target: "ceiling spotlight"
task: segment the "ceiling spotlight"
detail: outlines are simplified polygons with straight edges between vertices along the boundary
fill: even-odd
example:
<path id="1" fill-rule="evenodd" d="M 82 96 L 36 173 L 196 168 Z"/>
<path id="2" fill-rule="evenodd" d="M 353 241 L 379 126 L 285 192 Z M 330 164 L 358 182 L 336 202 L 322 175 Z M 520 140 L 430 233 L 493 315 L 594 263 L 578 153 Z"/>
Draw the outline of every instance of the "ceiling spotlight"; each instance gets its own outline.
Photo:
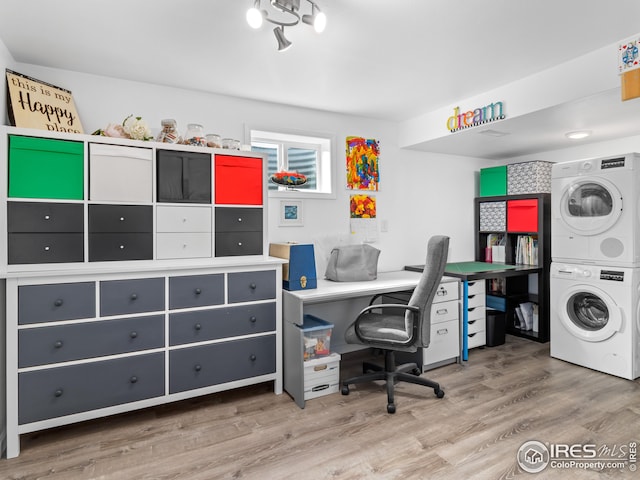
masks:
<path id="1" fill-rule="evenodd" d="M 275 27 L 273 31 L 278 43 L 278 51 L 284 51 L 290 48 L 292 44 L 284 35 L 284 27 L 280 26 L 281 27 Z"/>
<path id="2" fill-rule="evenodd" d="M 287 49 L 291 46 L 291 42 L 284 36 L 284 27 L 293 27 L 301 22 L 313 26 L 316 32 L 321 33 L 325 30 L 327 22 L 326 16 L 314 0 L 269 0 L 270 5 L 274 11 L 275 15 L 271 16 L 269 11 L 261 8 L 261 4 L 262 0 L 253 0 L 253 6 L 247 11 L 246 16 L 247 21 L 250 26 L 255 29 L 260 28 L 265 20 L 277 26 L 274 30 L 274 34 L 278 42 L 278 50 L 283 51 Z M 307 2 L 311 7 L 311 12 L 303 15 L 299 13 L 301 1 Z"/>
<path id="3" fill-rule="evenodd" d="M 591 131 L 572 131 L 574 132 L 569 132 L 564 135 L 569 139 L 573 140 L 577 140 L 585 138 L 591 135 Z"/>

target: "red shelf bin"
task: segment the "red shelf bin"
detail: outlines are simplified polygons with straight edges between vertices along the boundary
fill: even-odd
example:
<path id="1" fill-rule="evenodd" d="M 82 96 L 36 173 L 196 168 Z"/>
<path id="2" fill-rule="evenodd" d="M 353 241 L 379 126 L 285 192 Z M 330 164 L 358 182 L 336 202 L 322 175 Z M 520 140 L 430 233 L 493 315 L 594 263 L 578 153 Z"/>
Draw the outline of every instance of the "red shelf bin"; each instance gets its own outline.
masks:
<path id="1" fill-rule="evenodd" d="M 521 200 L 511 200 L 507 201 L 507 232 L 538 232 L 538 199 L 523 199 Z"/>
<path id="2" fill-rule="evenodd" d="M 262 159 L 253 157 L 245 157 L 230 155 L 221 155 L 215 154 L 215 204 L 262 205 L 263 201 L 263 174 Z"/>

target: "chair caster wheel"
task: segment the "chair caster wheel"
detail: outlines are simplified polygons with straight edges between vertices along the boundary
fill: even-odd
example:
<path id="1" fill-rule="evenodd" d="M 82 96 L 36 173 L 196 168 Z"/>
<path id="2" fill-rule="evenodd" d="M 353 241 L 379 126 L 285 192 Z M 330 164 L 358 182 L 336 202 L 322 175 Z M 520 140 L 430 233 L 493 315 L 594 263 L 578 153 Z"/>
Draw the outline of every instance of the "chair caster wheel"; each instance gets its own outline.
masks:
<path id="1" fill-rule="evenodd" d="M 445 396 L 445 392 L 444 391 L 440 389 L 436 389 L 435 392 L 437 398 L 443 398 Z"/>
<path id="2" fill-rule="evenodd" d="M 341 390 L 342 395 L 349 395 L 349 387 L 347 386 L 343 386 Z"/>
<path id="3" fill-rule="evenodd" d="M 420 376 L 422 374 L 422 370 L 421 372 L 420 368 L 415 368 L 411 370 L 411 373 L 416 376 Z"/>
<path id="4" fill-rule="evenodd" d="M 394 414 L 396 412 L 396 408 L 395 405 L 390 403 L 390 404 L 387 405 L 387 412 L 390 414 Z"/>

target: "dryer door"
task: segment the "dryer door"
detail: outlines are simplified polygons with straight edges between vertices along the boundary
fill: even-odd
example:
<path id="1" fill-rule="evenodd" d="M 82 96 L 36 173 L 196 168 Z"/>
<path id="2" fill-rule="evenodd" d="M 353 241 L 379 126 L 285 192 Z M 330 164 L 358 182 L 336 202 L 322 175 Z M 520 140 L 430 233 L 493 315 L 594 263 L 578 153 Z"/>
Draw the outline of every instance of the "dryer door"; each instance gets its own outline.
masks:
<path id="1" fill-rule="evenodd" d="M 606 292 L 593 286 L 587 285 L 574 285 L 566 290 L 560 300 L 560 320 L 564 327 L 573 335 L 582 340 L 594 342 L 606 340 L 621 330 L 623 321 L 621 309 Z"/>
<path id="2" fill-rule="evenodd" d="M 597 235 L 610 229 L 618 220 L 622 213 L 622 196 L 617 188 L 610 182 L 602 178 L 592 177 L 586 177 L 573 180 L 562 191 L 559 209 L 560 217 L 570 231 L 583 236 Z"/>

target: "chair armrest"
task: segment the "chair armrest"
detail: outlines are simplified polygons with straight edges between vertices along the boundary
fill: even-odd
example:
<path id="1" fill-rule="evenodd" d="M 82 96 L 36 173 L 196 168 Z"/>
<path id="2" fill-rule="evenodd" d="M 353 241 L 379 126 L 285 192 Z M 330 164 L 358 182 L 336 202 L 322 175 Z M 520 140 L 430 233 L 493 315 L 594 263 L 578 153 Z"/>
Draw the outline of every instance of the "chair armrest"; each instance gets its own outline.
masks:
<path id="1" fill-rule="evenodd" d="M 417 317 L 421 311 L 420 307 L 401 304 L 373 304 L 375 305 L 370 305 L 361 310 L 354 323 L 355 333 L 362 342 L 366 344 L 372 341 L 363 337 L 360 332 L 360 323 L 363 317 L 374 310 L 379 310 L 392 309 L 396 310 L 400 309 L 411 312 L 413 317 L 412 320 L 412 329 L 410 337 L 406 342 L 393 342 L 398 345 L 409 345 L 413 343 L 418 334 L 418 329 L 419 323 Z"/>

